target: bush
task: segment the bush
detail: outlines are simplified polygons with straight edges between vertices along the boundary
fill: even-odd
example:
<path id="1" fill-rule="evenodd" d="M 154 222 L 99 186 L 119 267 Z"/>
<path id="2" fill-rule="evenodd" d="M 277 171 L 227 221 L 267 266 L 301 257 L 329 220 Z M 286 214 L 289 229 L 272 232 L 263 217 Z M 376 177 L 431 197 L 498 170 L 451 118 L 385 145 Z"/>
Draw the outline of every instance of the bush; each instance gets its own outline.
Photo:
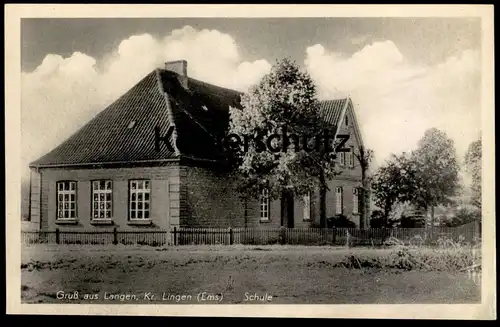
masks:
<path id="1" fill-rule="evenodd" d="M 448 227 L 455 227 L 470 223 L 474 221 L 481 220 L 481 212 L 478 210 L 474 210 L 466 208 L 461 208 L 459 209 L 458 209 L 456 214 L 451 220 L 446 222 L 445 225 Z"/>
<path id="2" fill-rule="evenodd" d="M 373 228 L 380 228 L 385 227 L 384 215 L 382 211 L 380 210 L 374 210 L 372 213 L 370 221 L 370 227 Z"/>
<path id="3" fill-rule="evenodd" d="M 480 249 L 448 240 L 436 248 L 416 247 L 404 246 L 400 241 L 388 254 L 378 255 L 352 253 L 354 254 L 345 257 L 344 260 L 336 265 L 351 269 L 374 268 L 385 269 L 389 268 L 393 269 L 435 271 L 449 271 L 453 272 L 460 271 L 481 271 L 481 254 Z"/>
<path id="4" fill-rule="evenodd" d="M 322 228 L 321 224 L 315 220 L 310 224 L 310 228 Z"/>
<path id="5" fill-rule="evenodd" d="M 407 217 L 403 215 L 401 218 L 400 223 L 400 227 L 403 228 L 421 228 L 425 226 L 425 222 L 424 220 L 410 217 Z"/>
<path id="6" fill-rule="evenodd" d="M 339 228 L 354 228 L 356 227 L 355 223 L 350 220 L 344 215 L 339 214 L 333 217 L 328 218 L 327 221 L 327 227 L 330 228 L 334 228 L 332 227 Z"/>

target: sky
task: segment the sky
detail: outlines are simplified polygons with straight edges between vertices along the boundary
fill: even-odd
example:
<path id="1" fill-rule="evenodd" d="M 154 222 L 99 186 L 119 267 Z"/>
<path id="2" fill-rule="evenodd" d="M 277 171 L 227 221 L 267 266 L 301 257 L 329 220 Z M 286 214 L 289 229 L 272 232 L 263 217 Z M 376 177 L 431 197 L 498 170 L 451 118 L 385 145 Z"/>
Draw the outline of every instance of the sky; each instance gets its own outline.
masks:
<path id="1" fill-rule="evenodd" d="M 22 162 L 24 166 L 52 149 L 72 134 L 156 67 L 163 67 L 165 61 L 184 59 L 188 61 L 188 76 L 213 84 L 244 91 L 266 74 L 277 59 L 289 57 L 310 74 L 316 84 L 321 99 L 333 99 L 349 95 L 353 100 L 365 145 L 375 152 L 375 165 L 381 164 L 390 154 L 413 150 L 427 128 L 436 127 L 444 131 L 454 140 L 458 155 L 462 158 L 469 144 L 480 137 L 481 120 L 481 32 L 479 19 L 459 18 L 231 18 L 215 18 L 74 19 L 21 19 L 21 56 Z"/>

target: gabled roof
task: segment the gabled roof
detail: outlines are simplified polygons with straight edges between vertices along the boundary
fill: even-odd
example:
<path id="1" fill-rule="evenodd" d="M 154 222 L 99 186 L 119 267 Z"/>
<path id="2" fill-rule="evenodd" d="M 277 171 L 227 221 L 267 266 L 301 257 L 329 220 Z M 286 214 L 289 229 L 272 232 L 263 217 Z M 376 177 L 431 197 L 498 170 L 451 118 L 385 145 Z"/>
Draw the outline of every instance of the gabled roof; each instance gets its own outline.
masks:
<path id="1" fill-rule="evenodd" d="M 325 121 L 333 126 L 338 126 L 342 115 L 345 108 L 350 98 L 343 98 L 345 99 L 340 99 L 321 101 L 320 104 L 320 114 Z"/>
<path id="2" fill-rule="evenodd" d="M 163 69 L 156 69 L 147 75 L 133 87 L 61 144 L 45 155 L 30 164 L 30 167 L 78 166 L 112 164 L 165 162 L 187 158 L 216 161 L 225 157 L 217 142 L 228 129 L 230 106 L 240 108 L 240 92 L 216 86 L 189 78 L 187 89 L 182 86 L 176 73 Z M 320 102 L 321 114 L 327 123 L 337 126 L 344 113 L 348 99 L 341 99 Z M 170 151 L 167 146 L 161 143 L 159 152 L 155 147 L 155 128 L 159 127 L 163 137 L 172 125 L 175 129 L 173 140 L 175 144 L 174 151 Z"/>
<path id="3" fill-rule="evenodd" d="M 29 166 L 50 166 L 107 163 L 112 163 L 166 159 L 171 159 L 175 157 L 175 153 L 168 151 L 165 146 L 159 152 L 154 149 L 154 126 L 160 126 L 163 131 L 167 130 L 171 123 L 165 98 L 159 88 L 157 73 L 153 71 L 145 77 L 127 92 L 86 124 L 79 130 L 57 147 L 31 164 Z"/>

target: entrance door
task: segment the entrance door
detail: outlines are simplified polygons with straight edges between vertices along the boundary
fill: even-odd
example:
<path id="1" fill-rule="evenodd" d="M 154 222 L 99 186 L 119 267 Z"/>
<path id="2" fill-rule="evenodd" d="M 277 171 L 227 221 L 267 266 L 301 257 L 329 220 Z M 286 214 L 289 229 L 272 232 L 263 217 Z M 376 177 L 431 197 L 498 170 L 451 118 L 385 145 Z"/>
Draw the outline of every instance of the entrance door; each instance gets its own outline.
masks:
<path id="1" fill-rule="evenodd" d="M 294 228 L 294 200 L 293 195 L 289 194 L 287 195 L 282 197 L 281 204 L 281 226 L 283 226 L 289 228 Z"/>

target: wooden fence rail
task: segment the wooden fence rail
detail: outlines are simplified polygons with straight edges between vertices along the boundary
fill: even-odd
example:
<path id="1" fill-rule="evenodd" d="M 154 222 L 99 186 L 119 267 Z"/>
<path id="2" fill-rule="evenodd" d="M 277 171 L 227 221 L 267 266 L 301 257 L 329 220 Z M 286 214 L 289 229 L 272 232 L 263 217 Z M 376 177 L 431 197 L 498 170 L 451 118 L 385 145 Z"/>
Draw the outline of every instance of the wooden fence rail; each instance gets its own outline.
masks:
<path id="1" fill-rule="evenodd" d="M 431 229 L 421 228 L 397 228 L 375 229 L 339 228 L 328 229 L 324 228 L 174 228 L 170 230 L 156 230 L 120 231 L 116 228 L 107 230 L 91 231 L 74 230 L 36 231 L 22 231 L 22 244 L 113 244 L 163 246 L 168 245 L 178 246 L 203 244 L 208 245 L 228 245 L 237 244 L 260 245 L 281 244 L 304 245 L 367 245 L 378 246 L 389 243 L 411 245 L 438 244 L 443 241 L 464 242 L 471 243 L 476 242 L 480 237 L 479 226 L 474 223 L 452 228 L 436 227 Z"/>

